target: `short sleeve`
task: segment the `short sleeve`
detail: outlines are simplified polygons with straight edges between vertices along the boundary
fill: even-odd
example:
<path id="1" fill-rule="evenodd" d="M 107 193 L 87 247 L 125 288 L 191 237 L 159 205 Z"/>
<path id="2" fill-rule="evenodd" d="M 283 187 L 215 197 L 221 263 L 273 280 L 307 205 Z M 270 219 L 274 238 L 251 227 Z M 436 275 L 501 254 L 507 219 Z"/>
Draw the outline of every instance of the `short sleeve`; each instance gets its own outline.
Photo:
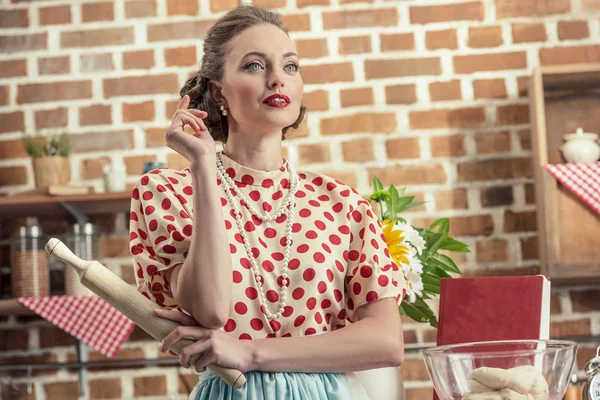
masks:
<path id="1" fill-rule="evenodd" d="M 356 208 L 351 207 L 348 213 L 348 218 L 350 222 L 351 234 L 350 248 L 348 255 L 348 266 L 345 281 L 346 302 L 345 307 L 347 319 L 351 322 L 356 322 L 355 310 L 365 304 L 388 297 L 394 297 L 398 306 L 406 294 L 406 282 L 403 275 L 389 253 L 381 225 L 372 207 L 368 201 L 360 199 Z"/>
<path id="2" fill-rule="evenodd" d="M 145 296 L 160 306 L 170 308 L 178 307 L 171 290 L 170 282 L 166 278 L 166 271 L 184 262 L 189 248 L 192 231 L 192 221 L 185 197 L 176 193 L 176 188 L 160 170 L 155 170 L 141 177 L 134 188 L 132 194 L 130 217 L 130 252 L 133 257 L 137 290 Z"/>

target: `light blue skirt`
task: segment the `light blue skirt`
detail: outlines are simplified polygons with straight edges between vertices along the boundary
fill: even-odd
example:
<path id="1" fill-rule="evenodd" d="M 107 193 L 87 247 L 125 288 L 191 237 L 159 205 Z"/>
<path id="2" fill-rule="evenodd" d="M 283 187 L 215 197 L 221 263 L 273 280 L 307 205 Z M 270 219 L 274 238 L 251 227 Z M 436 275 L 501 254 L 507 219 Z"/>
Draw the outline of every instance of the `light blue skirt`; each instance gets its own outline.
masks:
<path id="1" fill-rule="evenodd" d="M 208 369 L 199 375 L 199 381 L 188 400 L 318 400 L 353 400 L 352 392 L 346 373 L 315 373 L 250 371 L 245 373 L 246 383 L 242 388 L 236 389 L 229 386 L 212 370 Z"/>

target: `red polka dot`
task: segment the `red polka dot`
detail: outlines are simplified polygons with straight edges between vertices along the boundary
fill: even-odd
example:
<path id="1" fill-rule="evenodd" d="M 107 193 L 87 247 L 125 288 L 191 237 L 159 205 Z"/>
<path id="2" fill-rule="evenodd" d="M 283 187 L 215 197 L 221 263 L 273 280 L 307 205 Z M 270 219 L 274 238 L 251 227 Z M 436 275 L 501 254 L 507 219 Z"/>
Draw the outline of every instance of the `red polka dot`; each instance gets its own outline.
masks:
<path id="1" fill-rule="evenodd" d="M 303 209 L 301 210 L 300 210 L 298 215 L 301 217 L 305 218 L 310 217 L 311 213 L 312 212 L 308 209 Z"/>
<path id="2" fill-rule="evenodd" d="M 320 203 L 315 200 L 310 200 L 309 203 L 311 206 L 316 207 L 320 207 Z"/>
<path id="3" fill-rule="evenodd" d="M 373 272 L 372 268 L 371 267 L 367 265 L 363 265 L 360 269 L 360 273 L 363 278 L 368 278 L 372 276 Z"/>
<path id="4" fill-rule="evenodd" d="M 341 191 L 340 194 L 342 197 L 349 197 L 350 193 L 350 191 L 351 190 L 348 189 Z"/>
<path id="5" fill-rule="evenodd" d="M 290 270 L 296 270 L 300 265 L 300 261 L 297 259 L 293 259 L 289 262 L 288 266 Z"/>
<path id="6" fill-rule="evenodd" d="M 343 293 L 338 289 L 334 289 L 334 297 L 338 303 L 339 302 L 343 299 Z"/>
<path id="7" fill-rule="evenodd" d="M 183 234 L 185 234 L 187 236 L 191 236 L 193 231 L 193 226 L 192 224 L 188 224 L 184 226 L 182 230 Z"/>
<path id="8" fill-rule="evenodd" d="M 312 268 L 308 268 L 304 271 L 303 276 L 303 277 L 306 282 L 310 282 L 315 277 L 316 273 L 314 269 Z"/>
<path id="9" fill-rule="evenodd" d="M 325 261 L 325 257 L 322 253 L 318 252 L 316 252 L 313 256 L 314 261 L 318 263 L 323 263 Z"/>
<path id="10" fill-rule="evenodd" d="M 333 282 L 334 278 L 334 274 L 332 270 L 331 269 L 327 269 L 326 273 L 327 279 L 330 281 L 328 282 Z"/>
<path id="11" fill-rule="evenodd" d="M 273 264 L 271 261 L 267 260 L 264 260 L 262 264 L 263 269 L 267 272 L 271 272 L 275 269 Z"/>
<path id="12" fill-rule="evenodd" d="M 163 251 L 168 254 L 175 254 L 177 250 L 174 246 L 170 245 L 167 245 L 163 246 Z"/>
<path id="13" fill-rule="evenodd" d="M 241 283 L 243 278 L 241 273 L 238 271 L 233 271 L 232 274 L 233 278 L 233 282 L 236 283 Z"/>
<path id="14" fill-rule="evenodd" d="M 318 220 L 316 221 L 315 222 L 315 226 L 320 230 L 325 230 L 326 228 L 326 226 L 322 221 Z"/>
<path id="15" fill-rule="evenodd" d="M 316 332 L 317 331 L 313 328 L 310 328 L 305 331 L 305 336 L 314 335 Z"/>
<path id="16" fill-rule="evenodd" d="M 246 174 L 242 176 L 241 181 L 243 183 L 248 185 L 252 185 L 254 182 L 254 178 L 250 175 Z"/>
<path id="17" fill-rule="evenodd" d="M 252 267 L 250 261 L 246 258 L 242 258 L 240 261 L 240 265 L 246 269 L 251 269 Z"/>
<path id="18" fill-rule="evenodd" d="M 261 319 L 257 318 L 253 318 L 250 322 L 251 327 L 255 330 L 258 331 L 262 330 L 262 329 L 264 325 Z"/>
<path id="19" fill-rule="evenodd" d="M 297 251 L 300 253 L 305 253 L 309 250 L 309 246 L 307 244 L 303 244 L 299 246 L 298 245 Z"/>
<path id="20" fill-rule="evenodd" d="M 143 200 L 151 200 L 153 197 L 153 193 L 150 191 L 145 191 L 142 196 Z"/>
<path id="21" fill-rule="evenodd" d="M 280 252 L 276 252 L 271 254 L 272 258 L 277 261 L 282 261 L 284 258 L 284 254 Z"/>
<path id="22" fill-rule="evenodd" d="M 315 231 L 311 230 L 310 230 L 306 232 L 305 236 L 309 239 L 315 239 L 319 236 L 318 235 Z"/>
<path id="23" fill-rule="evenodd" d="M 280 190 L 276 191 L 278 192 L 273 193 L 272 198 L 273 200 L 277 200 L 283 197 L 283 192 Z"/>
<path id="24" fill-rule="evenodd" d="M 234 169 L 230 167 L 226 169 L 226 172 L 229 177 L 233 179 L 234 177 L 235 179 L 236 174 Z"/>
<path id="25" fill-rule="evenodd" d="M 325 213 L 324 211 L 324 214 L 325 218 L 332 222 L 334 222 L 334 218 L 333 215 L 326 211 Z"/>
<path id="26" fill-rule="evenodd" d="M 247 313 L 248 309 L 245 303 L 241 302 L 237 302 L 234 307 L 235 310 L 238 314 L 243 315 Z"/>
<path id="27" fill-rule="evenodd" d="M 313 310 L 315 307 L 317 303 L 316 298 L 312 297 L 308 299 L 306 305 L 309 310 Z"/>
<path id="28" fill-rule="evenodd" d="M 315 317 L 315 321 L 317 324 L 321 324 L 323 321 L 323 320 L 322 316 L 320 312 L 316 312 Z"/>
<path id="29" fill-rule="evenodd" d="M 323 183 L 323 178 L 321 177 L 317 177 L 312 180 L 312 183 L 317 186 L 321 186 Z"/>
<path id="30" fill-rule="evenodd" d="M 328 299 L 324 299 L 321 303 L 321 307 L 322 309 L 326 309 L 330 307 L 332 304 L 330 300 Z"/>
<path id="31" fill-rule="evenodd" d="M 352 287 L 353 292 L 355 295 L 359 295 L 361 293 L 362 289 L 362 288 L 360 284 L 361 283 L 355 282 Z"/>
<path id="32" fill-rule="evenodd" d="M 297 288 L 293 290 L 292 294 L 292 298 L 296 300 L 300 300 L 304 295 L 305 292 L 303 288 Z"/>
<path id="33" fill-rule="evenodd" d="M 264 179 L 262 183 L 262 187 L 267 188 L 269 188 L 273 186 L 274 184 L 272 179 Z"/>
<path id="34" fill-rule="evenodd" d="M 239 337 L 240 340 L 252 340 L 252 336 L 249 335 L 249 334 L 243 333 L 245 334 L 241 334 Z"/>
<path id="35" fill-rule="evenodd" d="M 180 232 L 176 231 L 175 230 L 172 234 L 173 239 L 180 242 L 185 240 L 185 238 Z"/>
<path id="36" fill-rule="evenodd" d="M 141 184 L 144 186 L 146 186 L 149 182 L 149 177 L 147 176 L 143 176 L 141 180 Z"/>
<path id="37" fill-rule="evenodd" d="M 249 192 L 249 196 L 252 200 L 257 201 L 260 199 L 260 192 L 256 190 Z"/>
<path id="38" fill-rule="evenodd" d="M 263 202 L 262 205 L 264 211 L 266 212 L 270 212 L 272 209 L 271 205 L 269 203 L 265 202 Z"/>
<path id="39" fill-rule="evenodd" d="M 230 332 L 234 331 L 236 327 L 236 323 L 235 320 L 231 319 L 229 319 L 225 325 L 224 328 L 225 332 Z"/>
<path id="40" fill-rule="evenodd" d="M 305 321 L 305 317 L 301 315 L 294 320 L 294 327 L 300 327 Z"/>
<path id="41" fill-rule="evenodd" d="M 269 323 L 274 332 L 278 332 L 280 330 L 281 326 L 281 325 L 278 321 L 272 320 L 270 320 Z"/>
<path id="42" fill-rule="evenodd" d="M 340 213 L 343 209 L 343 203 L 339 202 L 332 206 L 332 210 L 336 212 L 336 213 Z"/>
<path id="43" fill-rule="evenodd" d="M 322 294 L 326 292 L 327 290 L 327 285 L 324 281 L 320 281 L 317 287 L 320 294 Z"/>
<path id="44" fill-rule="evenodd" d="M 144 210 L 144 214 L 147 216 L 151 215 L 155 210 L 155 207 L 153 206 L 147 206 Z"/>
<path id="45" fill-rule="evenodd" d="M 376 301 L 378 299 L 378 295 L 377 292 L 373 291 L 371 291 L 367 293 L 366 298 L 368 302 Z"/>
<path id="46" fill-rule="evenodd" d="M 191 196 L 193 193 L 193 187 L 189 185 L 185 187 L 184 186 L 183 191 L 182 189 L 183 193 L 189 196 Z"/>
<path id="47" fill-rule="evenodd" d="M 389 283 L 389 278 L 385 275 L 380 275 L 378 278 L 378 284 L 382 287 L 386 287 Z"/>
<path id="48" fill-rule="evenodd" d="M 321 245 L 322 247 L 326 252 L 330 254 L 332 253 L 331 249 L 326 243 L 322 243 Z"/>
<path id="49" fill-rule="evenodd" d="M 265 294 L 266 299 L 271 302 L 276 302 L 279 300 L 279 296 L 278 293 L 274 290 L 268 290 Z"/>
<path id="50" fill-rule="evenodd" d="M 250 232 L 255 230 L 255 224 L 251 221 L 247 221 L 244 226 L 245 231 Z"/>
<path id="51" fill-rule="evenodd" d="M 246 296 L 251 300 L 255 300 L 258 296 L 258 291 L 253 287 L 248 287 L 245 291 Z"/>
<path id="52" fill-rule="evenodd" d="M 168 177 L 168 181 L 169 180 L 171 184 L 178 184 L 179 182 L 176 178 L 170 177 Z"/>

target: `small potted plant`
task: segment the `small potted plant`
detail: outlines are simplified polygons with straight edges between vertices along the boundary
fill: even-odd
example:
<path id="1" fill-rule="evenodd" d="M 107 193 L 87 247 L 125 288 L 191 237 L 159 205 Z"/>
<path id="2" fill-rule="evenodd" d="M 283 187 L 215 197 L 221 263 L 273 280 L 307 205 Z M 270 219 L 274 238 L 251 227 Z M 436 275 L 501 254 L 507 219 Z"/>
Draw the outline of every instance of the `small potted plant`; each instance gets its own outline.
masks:
<path id="1" fill-rule="evenodd" d="M 53 185 L 67 185 L 70 180 L 70 171 L 69 156 L 71 151 L 71 147 L 68 134 L 65 133 L 57 134 L 42 135 L 38 133 L 34 136 L 28 135 L 23 135 L 23 140 L 25 148 L 28 153 L 32 158 L 32 162 L 36 188 L 44 188 Z"/>

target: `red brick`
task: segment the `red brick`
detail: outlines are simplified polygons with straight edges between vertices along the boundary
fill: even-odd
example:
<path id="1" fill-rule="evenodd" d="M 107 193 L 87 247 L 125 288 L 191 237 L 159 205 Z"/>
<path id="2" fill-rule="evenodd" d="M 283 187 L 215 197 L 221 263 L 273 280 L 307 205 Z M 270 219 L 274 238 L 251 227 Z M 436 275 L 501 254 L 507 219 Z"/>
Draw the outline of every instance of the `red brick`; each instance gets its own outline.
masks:
<path id="1" fill-rule="evenodd" d="M 121 130 L 119 131 L 95 131 L 92 133 L 69 135 L 73 153 L 110 150 L 125 150 L 133 148 L 133 130 Z"/>
<path id="2" fill-rule="evenodd" d="M 151 100 L 146 102 L 140 103 L 123 103 L 122 108 L 123 122 L 148 121 L 152 121 L 154 118 L 154 101 Z"/>
<path id="3" fill-rule="evenodd" d="M 84 73 L 88 73 L 107 72 L 115 70 L 112 55 L 111 53 L 103 53 L 99 54 L 84 54 L 80 56 L 80 71 Z"/>
<path id="4" fill-rule="evenodd" d="M 305 93 L 304 92 L 302 104 L 307 107 L 308 111 L 325 111 L 329 109 L 329 96 L 327 90 L 319 90 L 311 92 Z"/>
<path id="5" fill-rule="evenodd" d="M 397 185 L 404 185 L 441 184 L 446 183 L 447 179 L 446 173 L 442 165 L 434 164 L 429 165 L 413 166 L 390 166 L 382 168 L 368 168 L 369 182 L 373 181 L 373 176 L 377 176 L 385 186 L 392 184 Z"/>
<path id="6" fill-rule="evenodd" d="M 559 21 L 557 26 L 558 36 L 559 40 L 575 40 L 579 39 L 588 38 L 590 34 L 589 29 L 588 22 L 585 20 L 574 20 L 570 21 Z"/>
<path id="7" fill-rule="evenodd" d="M 525 187 L 525 194 L 526 204 L 535 204 L 535 189 L 533 184 L 526 184 Z"/>
<path id="8" fill-rule="evenodd" d="M 17 52 L 21 52 L 41 50 L 47 50 L 47 33 L 41 33 L 39 34 L 27 34 L 4 36 L 0 36 L 0 48 L 4 53 Z"/>
<path id="9" fill-rule="evenodd" d="M 410 33 L 380 34 L 381 49 L 383 52 L 390 51 L 394 51 L 415 50 L 414 35 L 412 32 Z"/>
<path id="10" fill-rule="evenodd" d="M 213 23 L 213 21 L 205 20 L 195 20 L 189 21 L 172 22 L 148 25 L 147 30 L 147 38 L 148 42 L 171 41 L 186 39 L 197 39 L 204 36 Z"/>
<path id="11" fill-rule="evenodd" d="M 70 60 L 69 56 L 60 56 L 56 57 L 38 58 L 38 70 L 40 75 L 53 74 L 68 74 L 70 71 Z"/>
<path id="12" fill-rule="evenodd" d="M 517 88 L 519 96 L 520 97 L 528 97 L 528 83 L 531 77 L 527 76 L 523 76 L 525 77 L 518 77 L 517 80 Z"/>
<path id="13" fill-rule="evenodd" d="M 532 165 L 530 157 L 523 158 L 513 158 L 465 162 L 457 164 L 457 182 L 487 181 L 496 180 L 502 180 L 522 178 L 532 178 Z"/>
<path id="14" fill-rule="evenodd" d="M 12 10 L 8 9 L 3 9 L 0 15 L 0 29 L 17 28 L 25 28 L 29 26 L 29 9 L 16 9 Z"/>
<path id="15" fill-rule="evenodd" d="M 86 99 L 91 98 L 92 94 L 91 81 L 70 81 L 43 83 L 22 84 L 17 87 L 17 104 L 24 104 L 51 101 Z"/>
<path id="16" fill-rule="evenodd" d="M 435 198 L 436 210 L 438 211 L 447 210 L 468 209 L 468 201 L 467 190 L 463 188 L 444 191 L 437 191 L 433 193 Z"/>
<path id="17" fill-rule="evenodd" d="M 282 8 L 286 6 L 286 0 L 254 0 L 253 3 L 254 5 L 271 9 L 276 8 Z"/>
<path id="18" fill-rule="evenodd" d="M 102 158 L 88 159 L 82 159 L 80 163 L 81 179 L 99 179 L 103 177 L 103 170 L 104 166 L 111 163 L 110 158 L 106 157 L 100 157 Z"/>
<path id="19" fill-rule="evenodd" d="M 358 88 L 354 89 L 345 89 L 340 91 L 340 98 L 342 107 L 349 107 L 365 105 L 372 105 L 374 101 L 372 88 Z"/>
<path id="20" fill-rule="evenodd" d="M 421 400 L 426 399 L 433 398 L 433 387 L 421 387 L 415 388 L 407 387 L 405 390 L 405 400 Z"/>
<path id="21" fill-rule="evenodd" d="M 72 398 L 73 394 L 78 392 L 78 383 L 75 381 L 68 382 L 62 382 L 46 383 L 43 385 L 45 394 L 47 400 L 62 400 Z"/>
<path id="22" fill-rule="evenodd" d="M 446 49 L 457 49 L 458 47 L 457 33 L 455 29 L 444 29 L 446 30 L 430 31 L 426 31 L 426 48 L 429 50 L 433 50 L 445 48 Z"/>
<path id="23" fill-rule="evenodd" d="M 54 326 L 48 327 L 39 327 L 40 348 L 48 348 L 61 347 L 72 346 L 74 342 L 74 338 L 69 334 L 59 328 Z"/>
<path id="24" fill-rule="evenodd" d="M 195 46 L 189 46 L 187 47 L 180 47 L 176 48 L 166 49 L 164 51 L 165 62 L 166 66 L 189 66 L 196 65 L 198 62 L 196 54 L 196 50 Z"/>
<path id="25" fill-rule="evenodd" d="M 284 22 L 291 32 L 306 31 L 311 31 L 310 14 L 284 14 L 283 16 Z"/>
<path id="26" fill-rule="evenodd" d="M 396 127 L 396 118 L 394 113 L 360 113 L 351 115 L 328 118 L 324 118 L 320 121 L 321 133 L 323 135 L 349 133 L 358 133 L 362 132 L 377 133 L 389 133 L 394 131 Z"/>
<path id="27" fill-rule="evenodd" d="M 157 17 L 157 7 L 156 0 L 130 0 L 125 3 L 125 16 L 126 20 L 138 18 Z"/>
<path id="28" fill-rule="evenodd" d="M 125 167 L 128 175 L 141 175 L 143 172 L 145 163 L 157 159 L 156 155 L 152 154 L 145 154 L 147 155 L 133 156 L 125 156 L 124 161 Z M 115 255 L 115 257 L 125 257 L 127 256 L 121 255 Z"/>
<path id="29" fill-rule="evenodd" d="M 134 31 L 133 27 L 124 27 L 122 28 L 112 28 L 88 30 L 66 31 L 60 33 L 60 47 L 63 48 L 88 47 L 95 47 L 131 44 L 135 43 Z"/>
<path id="30" fill-rule="evenodd" d="M 155 375 L 157 376 L 152 376 L 134 377 L 133 380 L 134 395 L 139 397 L 144 396 L 149 396 L 166 395 L 167 391 L 166 375 Z"/>
<path id="31" fill-rule="evenodd" d="M 369 53 L 372 51 L 371 40 L 370 36 L 354 36 L 352 37 L 343 37 L 339 39 L 338 52 L 342 55 Z"/>
<path id="32" fill-rule="evenodd" d="M 525 124 L 529 122 L 529 109 L 528 104 L 516 104 L 512 105 L 498 106 L 496 110 L 496 120 L 497 124 L 507 125 L 518 124 Z"/>
<path id="33" fill-rule="evenodd" d="M 318 5 L 325 6 L 330 5 L 330 0 L 296 0 L 296 6 L 299 8 L 305 7 Z"/>
<path id="34" fill-rule="evenodd" d="M 510 233 L 519 232 L 533 232 L 537 231 L 537 227 L 536 212 L 534 211 L 514 212 L 510 210 L 505 210 L 504 215 L 504 232 Z"/>
<path id="35" fill-rule="evenodd" d="M 413 59 L 409 58 L 389 59 L 377 59 L 365 60 L 365 78 L 368 80 L 395 77 L 422 76 L 427 75 L 441 75 L 441 63 L 439 58 L 434 57 L 432 58 L 425 58 Z"/>
<path id="36" fill-rule="evenodd" d="M 35 124 L 37 129 L 50 128 L 62 127 L 66 127 L 68 123 L 68 112 L 67 108 L 62 107 L 48 110 L 40 110 L 35 112 Z"/>
<path id="37" fill-rule="evenodd" d="M 416 158 L 420 158 L 420 147 L 418 138 L 397 138 L 393 139 L 390 139 L 385 142 L 387 157 L 391 159 L 399 159 Z"/>
<path id="38" fill-rule="evenodd" d="M 19 59 L 17 60 L 10 60 L 0 61 L 0 67 L 1 77 L 4 78 L 16 77 L 23 76 L 27 76 L 27 59 Z"/>
<path id="39" fill-rule="evenodd" d="M 13 167 L 0 167 L 0 187 L 4 186 L 13 185 L 20 185 L 28 183 L 28 179 L 27 170 L 24 166 L 17 166 Z"/>
<path id="40" fill-rule="evenodd" d="M 416 88 L 416 84 L 400 84 L 402 85 L 387 86 L 385 87 L 386 101 L 387 104 L 413 104 L 417 102 Z"/>
<path id="41" fill-rule="evenodd" d="M 123 70 L 136 69 L 150 69 L 155 66 L 154 57 L 154 50 L 141 50 L 139 51 L 132 51 L 123 53 Z"/>
<path id="42" fill-rule="evenodd" d="M 394 26 L 398 24 L 398 14 L 397 9 L 393 8 L 387 9 L 355 10 L 324 12 L 322 16 L 323 20 L 323 26 L 325 30 L 340 29 L 362 28 L 371 27 Z"/>
<path id="43" fill-rule="evenodd" d="M 2 106 L 9 105 L 10 89 L 8 86 L 0 86 L 0 105 Z"/>
<path id="44" fill-rule="evenodd" d="M 468 46 L 474 48 L 485 48 L 501 46 L 503 44 L 502 31 L 500 26 L 487 26 L 485 27 L 473 27 L 469 28 L 469 39 Z"/>
<path id="45" fill-rule="evenodd" d="M 352 141 L 342 142 L 342 151 L 343 157 L 345 162 L 365 162 L 374 160 L 373 144 L 371 139 L 366 138 Z"/>
<path id="46" fill-rule="evenodd" d="M 30 157 L 25 149 L 23 142 L 20 138 L 16 140 L 5 140 L 1 142 L 0 149 L 0 160 L 12 159 L 17 158 Z"/>
<path id="47" fill-rule="evenodd" d="M 436 136 L 430 138 L 430 144 L 431 152 L 433 157 L 457 157 L 464 156 L 466 153 L 464 142 L 464 135 L 453 135 L 451 136 Z"/>
<path id="48" fill-rule="evenodd" d="M 564 47 L 544 48 L 540 49 L 540 61 L 542 65 L 572 64 L 583 63 L 600 63 L 600 45 L 589 45 L 585 46 Z"/>
<path id="49" fill-rule="evenodd" d="M 596 11 L 600 10 L 600 2 L 597 0 L 582 0 L 582 4 L 581 4 L 583 12 L 584 11 Z"/>
<path id="50" fill-rule="evenodd" d="M 109 21 L 114 20 L 114 6 L 113 2 L 98 2 L 96 3 L 85 3 L 81 5 L 81 16 L 82 22 Z"/>
<path id="51" fill-rule="evenodd" d="M 401 366 L 401 373 L 403 381 L 407 382 L 412 381 L 429 381 L 429 375 L 425 364 L 424 359 L 419 357 L 420 358 L 405 358 Z"/>
<path id="52" fill-rule="evenodd" d="M 523 260 L 539 260 L 539 250 L 538 237 L 532 237 L 530 238 L 523 238 L 520 240 L 521 252 L 521 256 Z"/>
<path id="53" fill-rule="evenodd" d="M 570 11 L 570 0 L 555 0 L 549 1 L 527 0 L 516 1 L 510 0 L 495 0 L 496 12 L 496 18 L 501 19 L 515 17 L 539 17 L 553 14 L 566 13 Z"/>
<path id="54" fill-rule="evenodd" d="M 496 239 L 495 240 L 481 241 L 476 241 L 476 259 L 477 263 L 487 263 L 504 262 L 508 261 L 508 243 L 506 240 Z"/>
<path id="55" fill-rule="evenodd" d="M 15 132 L 24 131 L 24 115 L 23 111 L 16 111 L 12 112 L 0 113 L 0 133 L 9 132 Z"/>
<path id="56" fill-rule="evenodd" d="M 40 25 L 69 24 L 72 22 L 71 11 L 71 6 L 69 5 L 60 6 L 40 7 L 38 11 L 39 13 L 39 21 Z"/>
<path id="57" fill-rule="evenodd" d="M 472 108 L 448 109 L 442 109 L 423 111 L 413 111 L 409 112 L 409 116 L 410 128 L 415 129 L 455 128 L 472 128 L 483 127 L 486 122 L 485 110 L 481 107 L 470 107 Z"/>
<path id="58" fill-rule="evenodd" d="M 303 58 L 320 58 L 325 57 L 329 55 L 327 40 L 325 39 L 302 39 L 295 42 L 299 56 Z"/>
<path id="59" fill-rule="evenodd" d="M 513 43 L 518 44 L 518 43 L 533 42 L 542 42 L 547 40 L 547 36 L 544 23 L 516 23 L 512 24 L 512 29 Z"/>
<path id="60" fill-rule="evenodd" d="M 180 15 L 198 15 L 199 11 L 199 3 L 196 1 L 167 0 L 167 16 Z"/>
<path id="61" fill-rule="evenodd" d="M 459 80 L 451 80 L 453 81 L 441 82 L 433 82 L 429 84 L 429 93 L 431 101 L 441 101 L 460 100 L 462 97 L 460 82 Z"/>
<path id="62" fill-rule="evenodd" d="M 476 134 L 475 137 L 476 150 L 478 154 L 489 154 L 506 152 L 510 151 L 510 136 L 509 132 L 504 131 L 502 132 L 489 132 Z"/>
<path id="63" fill-rule="evenodd" d="M 121 380 L 120 376 L 115 378 L 105 379 L 95 379 L 89 381 L 89 392 L 91 400 L 110 399 L 120 399 L 122 396 Z"/>
<path id="64" fill-rule="evenodd" d="M 179 81 L 176 74 L 170 73 L 171 74 L 153 75 L 147 75 L 139 77 L 113 78 L 103 80 L 103 89 L 104 97 L 107 98 L 122 96 L 140 95 L 145 94 L 154 95 L 160 93 L 171 94 L 179 91 Z"/>
<path id="65" fill-rule="evenodd" d="M 480 71 L 496 71 L 520 69 L 527 68 L 526 52 L 497 53 L 457 56 L 454 57 L 454 72 L 460 74 L 467 74 Z"/>
<path id="66" fill-rule="evenodd" d="M 299 145 L 297 149 L 298 153 L 299 163 L 302 165 L 318 163 L 325 163 L 330 162 L 331 158 L 330 151 L 330 147 L 329 143 L 317 143 L 313 144 Z"/>
<path id="67" fill-rule="evenodd" d="M 572 301 L 572 307 L 574 312 L 587 312 L 596 311 L 600 310 L 600 290 L 593 290 L 573 291 L 570 292 L 570 296 Z"/>
<path id="68" fill-rule="evenodd" d="M 210 9 L 212 12 L 216 12 L 227 11 L 232 9 L 238 6 L 239 3 L 238 0 L 210 0 Z"/>
<path id="69" fill-rule="evenodd" d="M 501 98 L 507 98 L 507 93 L 504 80 L 505 79 L 500 78 L 496 79 L 478 79 L 473 82 L 473 86 L 475 99 L 488 98 L 486 99 Z"/>
<path id="70" fill-rule="evenodd" d="M 450 236 L 454 237 L 469 236 L 490 236 L 494 230 L 494 223 L 491 215 L 487 214 L 481 215 L 473 215 L 454 217 L 450 217 Z M 413 226 L 429 226 L 434 220 L 434 218 L 418 218 L 413 221 Z M 454 260 L 454 255 L 451 256 Z"/>
<path id="71" fill-rule="evenodd" d="M 354 80 L 354 75 L 352 63 L 348 62 L 343 63 L 333 64 L 322 64 L 311 66 L 302 66 L 302 77 L 305 84 L 313 84 L 335 82 L 346 82 Z"/>
<path id="72" fill-rule="evenodd" d="M 483 3 L 478 1 L 474 2 L 469 2 L 454 4 L 438 5 L 416 6 L 410 7 L 410 20 L 411 24 L 424 24 L 440 22 L 468 20 L 477 21 L 482 21 L 484 18 L 484 12 Z"/>
<path id="73" fill-rule="evenodd" d="M 10 351 L 27 350 L 29 346 L 29 332 L 27 328 L 20 328 L 18 329 L 4 329 L 0 330 L 0 351 Z M 0 185 L 4 185 L 2 182 L 4 179 L 0 177 Z"/>
<path id="74" fill-rule="evenodd" d="M 591 335 L 591 324 L 590 320 L 586 318 L 587 319 L 582 319 L 566 321 L 556 322 L 551 322 L 550 327 L 550 339 L 554 338 L 572 336 L 587 336 Z"/>
<path id="75" fill-rule="evenodd" d="M 112 123 L 111 106 L 107 105 L 98 104 L 85 107 L 79 109 L 79 126 L 95 125 L 110 124 Z"/>

